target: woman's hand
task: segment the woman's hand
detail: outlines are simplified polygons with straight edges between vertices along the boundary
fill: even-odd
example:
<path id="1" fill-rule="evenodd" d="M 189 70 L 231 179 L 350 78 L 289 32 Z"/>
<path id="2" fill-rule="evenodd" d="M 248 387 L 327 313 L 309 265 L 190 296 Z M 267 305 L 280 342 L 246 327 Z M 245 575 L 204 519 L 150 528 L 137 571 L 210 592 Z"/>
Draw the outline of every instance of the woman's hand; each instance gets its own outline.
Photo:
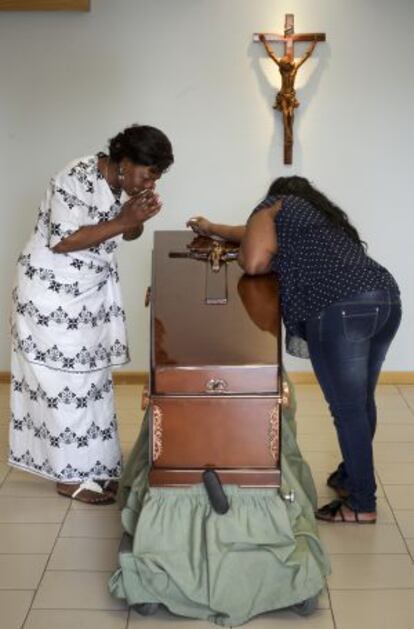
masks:
<path id="1" fill-rule="evenodd" d="M 192 217 L 187 221 L 186 226 L 190 228 L 197 234 L 204 236 L 209 236 L 213 235 L 213 227 L 212 223 L 205 218 L 200 216 L 196 217 Z"/>
<path id="2" fill-rule="evenodd" d="M 137 227 L 157 214 L 160 210 L 162 206 L 159 198 L 157 194 L 150 190 L 146 190 L 132 197 L 124 203 L 117 217 L 122 224 L 123 224 L 126 231 Z"/>
<path id="3" fill-rule="evenodd" d="M 97 246 L 103 242 L 118 235 L 123 234 L 126 240 L 131 240 L 140 236 L 143 228 L 143 223 L 157 214 L 161 208 L 161 203 L 159 197 L 150 190 L 146 190 L 132 197 L 124 203 L 118 215 L 114 218 L 108 221 L 102 221 L 94 225 L 89 225 L 83 226 L 71 235 L 58 243 L 51 249 L 56 253 L 67 253 Z"/>

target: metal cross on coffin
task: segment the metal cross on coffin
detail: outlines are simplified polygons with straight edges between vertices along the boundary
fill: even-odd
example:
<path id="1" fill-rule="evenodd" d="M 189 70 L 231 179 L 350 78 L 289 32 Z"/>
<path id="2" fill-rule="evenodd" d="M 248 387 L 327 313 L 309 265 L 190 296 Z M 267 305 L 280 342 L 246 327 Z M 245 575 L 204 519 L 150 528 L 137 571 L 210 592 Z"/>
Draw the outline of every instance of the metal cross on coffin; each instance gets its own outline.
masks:
<path id="1" fill-rule="evenodd" d="M 186 251 L 169 251 L 169 257 L 174 258 L 189 258 L 206 262 L 205 271 L 205 293 L 204 302 L 208 305 L 226 304 L 228 297 L 227 262 L 238 259 L 238 246 L 233 243 L 225 241 L 219 243 L 208 237 L 196 236 L 187 246 Z"/>
<path id="2" fill-rule="evenodd" d="M 297 72 L 301 66 L 311 55 L 318 41 L 326 41 L 326 35 L 323 33 L 312 33 L 298 34 L 294 33 L 294 14 L 285 14 L 285 24 L 284 35 L 268 33 L 255 33 L 253 36 L 253 41 L 262 41 L 269 56 L 278 66 L 282 81 L 281 88 L 276 97 L 275 103 L 273 107 L 281 112 L 283 116 L 284 136 L 284 164 L 292 164 L 294 109 L 298 107 L 300 103 L 297 99 L 294 85 Z M 302 57 L 295 61 L 294 54 L 294 44 L 297 42 L 312 42 Z M 281 57 L 277 57 L 268 42 L 284 42 L 284 55 Z"/>

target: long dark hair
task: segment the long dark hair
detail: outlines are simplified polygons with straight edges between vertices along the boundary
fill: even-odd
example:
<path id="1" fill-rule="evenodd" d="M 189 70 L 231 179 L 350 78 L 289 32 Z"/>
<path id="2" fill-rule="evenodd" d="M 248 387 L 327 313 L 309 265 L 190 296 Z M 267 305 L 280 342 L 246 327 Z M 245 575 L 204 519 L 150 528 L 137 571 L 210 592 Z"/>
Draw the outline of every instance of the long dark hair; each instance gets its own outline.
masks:
<path id="1" fill-rule="evenodd" d="M 311 185 L 309 181 L 305 178 L 297 176 L 291 176 L 289 177 L 281 177 L 275 180 L 271 185 L 268 191 L 268 195 L 274 196 L 279 195 L 291 195 L 299 197 L 307 201 L 330 221 L 335 226 L 341 229 L 354 241 L 362 247 L 366 249 L 366 243 L 362 241 L 357 230 L 351 223 L 347 215 L 344 211 L 329 200 L 326 196 Z"/>

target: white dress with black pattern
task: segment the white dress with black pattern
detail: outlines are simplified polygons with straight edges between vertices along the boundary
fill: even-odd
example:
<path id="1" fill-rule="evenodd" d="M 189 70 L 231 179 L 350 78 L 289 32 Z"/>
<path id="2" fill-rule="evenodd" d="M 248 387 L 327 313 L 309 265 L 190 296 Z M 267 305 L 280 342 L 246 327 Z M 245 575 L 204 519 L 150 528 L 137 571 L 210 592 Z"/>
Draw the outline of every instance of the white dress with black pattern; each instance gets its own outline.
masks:
<path id="1" fill-rule="evenodd" d="M 118 236 L 95 247 L 66 254 L 52 252 L 51 247 L 83 226 L 111 219 L 119 212 L 121 205 L 98 170 L 98 156 L 91 156 L 73 162 L 52 179 L 41 204 L 36 228 L 17 263 L 17 279 L 13 292 L 12 331 L 12 382 L 11 391 L 10 464 L 60 482 L 79 482 L 89 478 L 98 480 L 119 478 L 121 470 L 121 459 L 113 397 L 111 367 L 124 364 L 129 360 L 124 312 L 119 283 L 115 253 L 122 236 Z"/>

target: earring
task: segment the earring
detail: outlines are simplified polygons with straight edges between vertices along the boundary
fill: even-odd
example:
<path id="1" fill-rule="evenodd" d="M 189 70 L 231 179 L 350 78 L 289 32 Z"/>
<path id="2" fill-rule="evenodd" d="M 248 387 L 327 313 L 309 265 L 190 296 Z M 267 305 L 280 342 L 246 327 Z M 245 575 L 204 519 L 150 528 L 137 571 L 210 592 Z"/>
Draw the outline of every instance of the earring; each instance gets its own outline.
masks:
<path id="1" fill-rule="evenodd" d="M 120 166 L 119 169 L 118 173 L 118 177 L 119 181 L 123 181 L 125 177 L 124 170 L 122 166 Z"/>

